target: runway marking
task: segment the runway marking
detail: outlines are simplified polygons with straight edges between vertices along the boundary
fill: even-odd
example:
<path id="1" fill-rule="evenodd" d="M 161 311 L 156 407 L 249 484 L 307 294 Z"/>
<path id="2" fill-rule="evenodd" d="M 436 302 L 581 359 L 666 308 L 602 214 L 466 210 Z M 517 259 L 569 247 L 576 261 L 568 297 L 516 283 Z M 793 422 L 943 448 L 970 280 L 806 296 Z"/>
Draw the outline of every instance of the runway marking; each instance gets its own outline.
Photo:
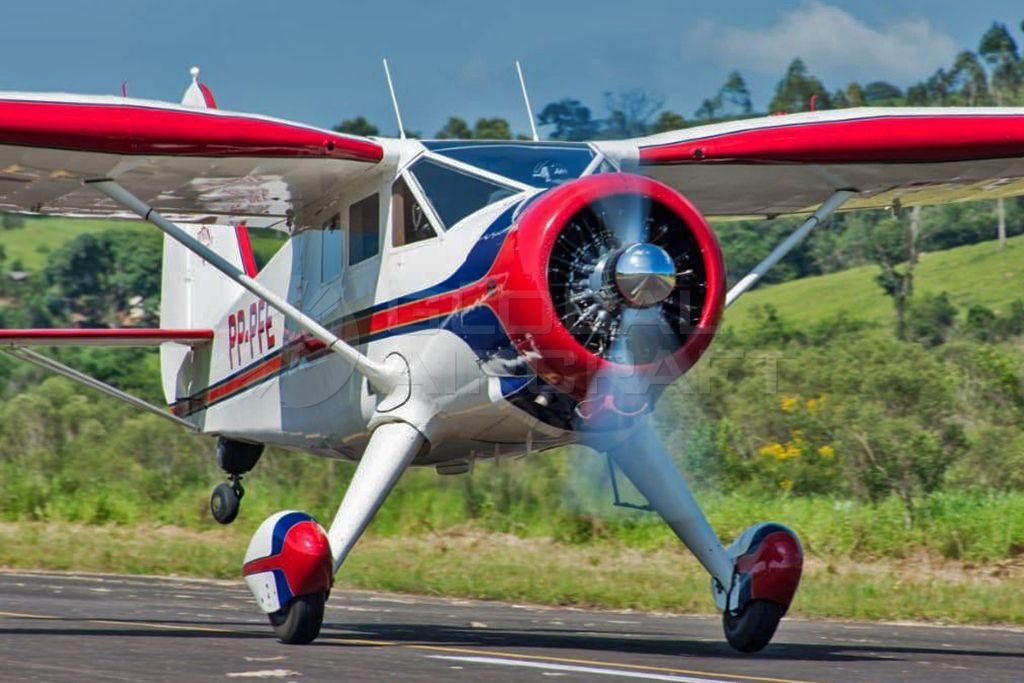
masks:
<path id="1" fill-rule="evenodd" d="M 284 669 L 273 669 L 269 670 L 265 670 L 241 672 L 230 672 L 224 675 L 230 678 L 284 678 L 301 676 L 300 672 Z"/>
<path id="2" fill-rule="evenodd" d="M 211 627 L 196 625 L 166 624 L 128 620 L 117 620 L 85 619 L 89 623 L 105 625 L 126 626 L 138 626 L 158 629 L 188 631 L 196 631 L 214 633 L 230 634 L 243 633 L 240 631 L 216 627 Z"/>
<path id="3" fill-rule="evenodd" d="M 538 662 L 497 657 L 480 657 L 441 655 L 431 655 L 430 658 L 451 661 L 540 669 L 547 671 L 591 674 L 648 680 L 665 681 L 676 683 L 730 683 L 729 679 L 714 679 L 699 677 L 644 672 L 598 667 Z"/>
<path id="4" fill-rule="evenodd" d="M 476 656 L 482 655 L 521 660 L 533 660 L 556 663 L 589 666 L 610 667 L 662 673 L 701 676 L 724 676 L 732 679 L 746 681 L 754 681 L 760 683 L 817 683 L 812 681 L 704 671 L 646 665 L 562 657 L 504 652 L 500 651 L 428 645 L 407 645 L 408 648 L 428 651 L 447 652 Z"/>
<path id="5" fill-rule="evenodd" d="M 6 612 L 0 611 L 0 616 L 13 618 L 32 619 L 46 619 L 55 620 L 62 619 L 62 617 L 45 615 L 30 614 L 11 612 Z"/>
<path id="6" fill-rule="evenodd" d="M 79 619 L 48 615 L 34 614 L 0 611 L 0 617 L 5 617 L 19 619 L 46 620 L 80 621 L 86 623 L 105 625 L 145 627 L 155 629 L 176 630 L 231 634 L 243 633 L 241 631 L 223 628 L 194 625 L 166 624 L 128 620 Z"/>
<path id="7" fill-rule="evenodd" d="M 336 637 L 332 638 L 317 638 L 317 642 L 347 645 L 380 646 L 397 646 L 398 643 L 390 641 L 352 638 L 341 638 Z"/>

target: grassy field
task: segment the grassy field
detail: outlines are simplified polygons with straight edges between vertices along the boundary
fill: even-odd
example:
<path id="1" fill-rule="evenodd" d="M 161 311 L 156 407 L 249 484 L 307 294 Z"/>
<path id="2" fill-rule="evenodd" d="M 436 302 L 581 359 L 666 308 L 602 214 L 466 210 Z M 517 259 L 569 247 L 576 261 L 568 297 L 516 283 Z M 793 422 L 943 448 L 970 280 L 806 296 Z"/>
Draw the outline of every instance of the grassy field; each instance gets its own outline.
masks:
<path id="1" fill-rule="evenodd" d="M 137 220 L 73 219 L 54 217 L 34 217 L 25 219 L 24 227 L 10 230 L 0 230 L 0 243 L 4 247 L 8 264 L 19 260 L 26 270 L 33 272 L 40 270 L 45 266 L 49 254 L 63 244 L 83 234 L 104 232 L 111 230 L 126 230 L 143 234 L 159 234 L 156 228 Z M 253 248 L 261 262 L 266 262 L 281 244 L 281 239 L 264 231 L 253 233 Z"/>
<path id="2" fill-rule="evenodd" d="M 115 229 L 124 229 L 142 233 L 153 228 L 147 228 L 141 221 L 113 220 L 98 219 L 94 220 L 71 219 L 52 217 L 43 218 L 26 218 L 24 226 L 20 228 L 0 231 L 0 242 L 4 247 L 8 264 L 20 260 L 26 270 L 34 272 L 44 267 L 49 254 L 66 242 L 84 234 L 104 232 Z"/>
<path id="3" fill-rule="evenodd" d="M 1005 315 L 1007 305 L 1015 299 L 1024 297 L 1024 235 L 1007 240 L 1006 249 L 998 250 L 996 242 L 985 242 L 944 251 L 923 253 L 915 275 L 915 295 L 948 292 L 954 304 L 963 309 L 973 304 L 983 304 Z M 752 308 L 761 304 L 773 304 L 783 317 L 798 322 L 813 322 L 845 310 L 855 317 L 881 322 L 893 320 L 892 304 L 874 280 L 880 269 L 872 264 L 822 276 L 809 277 L 759 289 L 744 296 L 726 315 L 725 322 L 741 326 L 750 321 Z"/>
<path id="4" fill-rule="evenodd" d="M 606 542 L 577 546 L 546 539 L 526 539 L 508 535 L 456 529 L 419 536 L 384 537 L 372 534 L 364 538 L 338 576 L 338 585 L 343 587 L 560 605 L 710 614 L 713 610 L 706 573 L 680 545 L 669 551 L 640 550 Z M 791 612 L 794 616 L 1024 625 L 1024 564 L 1010 562 L 979 568 L 920 555 L 909 562 L 873 561 L 827 562 L 811 557 Z M 198 532 L 177 527 L 91 526 L 45 523 L 0 524 L 0 567 L 183 575 L 238 579 L 248 535 L 234 528 Z"/>

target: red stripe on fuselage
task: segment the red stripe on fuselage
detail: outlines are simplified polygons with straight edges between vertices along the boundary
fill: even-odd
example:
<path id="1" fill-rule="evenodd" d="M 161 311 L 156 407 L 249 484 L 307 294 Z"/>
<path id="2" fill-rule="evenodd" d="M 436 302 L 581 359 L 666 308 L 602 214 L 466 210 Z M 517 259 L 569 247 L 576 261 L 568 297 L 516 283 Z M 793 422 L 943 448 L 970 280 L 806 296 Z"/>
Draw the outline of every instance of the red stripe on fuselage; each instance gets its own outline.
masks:
<path id="1" fill-rule="evenodd" d="M 500 291 L 504 278 L 493 277 L 490 272 L 479 280 L 454 291 L 410 302 L 345 321 L 332 331 L 346 342 L 356 343 L 365 338 L 394 329 L 454 314 L 486 303 Z M 211 404 L 224 400 L 287 368 L 291 363 L 285 361 L 285 355 L 290 360 L 295 360 L 323 350 L 325 346 L 322 342 L 304 335 L 279 354 L 257 363 L 240 374 L 199 394 L 177 402 L 171 407 L 175 414 L 186 414 L 207 408 Z M 505 246 L 494 261 L 499 264 Z"/>

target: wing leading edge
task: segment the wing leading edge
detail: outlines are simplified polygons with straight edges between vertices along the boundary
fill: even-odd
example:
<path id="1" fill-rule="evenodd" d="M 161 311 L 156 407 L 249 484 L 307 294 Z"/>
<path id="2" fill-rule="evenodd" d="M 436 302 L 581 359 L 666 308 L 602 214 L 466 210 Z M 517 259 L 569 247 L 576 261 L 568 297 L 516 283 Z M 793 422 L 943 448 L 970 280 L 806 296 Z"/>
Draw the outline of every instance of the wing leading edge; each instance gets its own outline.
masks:
<path id="1" fill-rule="evenodd" d="M 628 141 L 632 148 L 616 142 L 610 149 L 638 164 L 641 171 L 680 190 L 710 217 L 769 216 L 812 211 L 827 197 L 839 189 L 852 189 L 860 193 L 846 204 L 843 210 L 942 203 L 1024 195 L 1024 108 L 864 108 L 776 116 L 695 127 Z"/>
<path id="2" fill-rule="evenodd" d="M 285 227 L 286 223 L 317 224 L 325 206 L 354 178 L 389 162 L 384 146 L 377 141 L 260 116 L 126 98 L 0 93 L 0 210 L 38 212 L 63 215 L 129 217 L 125 211 L 82 183 L 87 180 L 112 179 L 166 215 L 180 221 L 222 223 L 245 220 L 253 227 Z"/>

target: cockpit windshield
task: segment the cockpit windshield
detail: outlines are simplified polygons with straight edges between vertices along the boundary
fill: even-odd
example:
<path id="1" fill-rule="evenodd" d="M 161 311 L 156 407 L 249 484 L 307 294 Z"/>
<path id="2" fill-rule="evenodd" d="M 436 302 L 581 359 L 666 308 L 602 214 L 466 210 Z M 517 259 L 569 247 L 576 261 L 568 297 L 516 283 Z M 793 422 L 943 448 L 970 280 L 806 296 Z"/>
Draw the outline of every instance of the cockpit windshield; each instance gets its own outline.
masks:
<path id="1" fill-rule="evenodd" d="M 507 142 L 475 142 L 436 140 L 422 143 L 433 152 L 534 187 L 549 188 L 581 176 L 594 159 L 594 153 L 588 145 L 580 143 L 546 143 L 542 144 Z"/>
<path id="2" fill-rule="evenodd" d="M 518 191 L 484 178 L 472 175 L 428 159 L 421 159 L 411 166 L 410 171 L 419 184 L 445 229 L 449 229 L 465 217 L 493 203 L 517 193 Z"/>

